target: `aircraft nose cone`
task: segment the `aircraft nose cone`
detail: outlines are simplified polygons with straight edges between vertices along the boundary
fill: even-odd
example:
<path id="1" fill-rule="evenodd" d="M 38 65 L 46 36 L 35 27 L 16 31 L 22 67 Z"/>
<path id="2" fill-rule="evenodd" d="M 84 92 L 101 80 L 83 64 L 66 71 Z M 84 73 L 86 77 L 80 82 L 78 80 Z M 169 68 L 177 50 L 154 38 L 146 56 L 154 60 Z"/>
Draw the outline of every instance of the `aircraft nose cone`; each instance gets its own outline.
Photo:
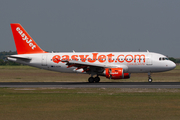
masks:
<path id="1" fill-rule="evenodd" d="M 170 69 L 174 69 L 176 66 L 176 64 L 175 63 L 171 61 L 168 65 L 168 66 Z"/>

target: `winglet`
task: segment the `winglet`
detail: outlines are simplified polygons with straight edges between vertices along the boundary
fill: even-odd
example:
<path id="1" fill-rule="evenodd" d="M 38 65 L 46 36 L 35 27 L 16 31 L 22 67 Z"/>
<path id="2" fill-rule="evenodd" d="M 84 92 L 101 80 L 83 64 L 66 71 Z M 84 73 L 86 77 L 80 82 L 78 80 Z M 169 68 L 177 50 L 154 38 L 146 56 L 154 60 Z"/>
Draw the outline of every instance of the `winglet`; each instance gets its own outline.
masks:
<path id="1" fill-rule="evenodd" d="M 11 25 L 10 23 L 11 27 L 15 43 L 18 55 L 19 54 L 27 54 L 42 53 L 47 53 L 41 49 L 31 37 L 19 23 L 11 23 Z"/>

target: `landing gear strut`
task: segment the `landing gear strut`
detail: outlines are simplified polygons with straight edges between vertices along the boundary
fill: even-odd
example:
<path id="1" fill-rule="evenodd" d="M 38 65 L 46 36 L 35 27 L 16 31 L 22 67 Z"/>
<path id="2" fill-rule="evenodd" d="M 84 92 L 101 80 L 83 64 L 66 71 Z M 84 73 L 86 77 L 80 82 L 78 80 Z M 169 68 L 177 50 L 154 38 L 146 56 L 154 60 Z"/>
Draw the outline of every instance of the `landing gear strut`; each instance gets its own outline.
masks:
<path id="1" fill-rule="evenodd" d="M 89 77 L 89 80 L 88 78 L 89 83 L 94 83 L 94 82 L 98 83 L 100 80 L 100 78 L 98 76 L 94 78 L 93 77 Z"/>
<path id="2" fill-rule="evenodd" d="M 148 82 L 151 83 L 153 81 L 151 77 L 151 73 L 149 71 L 148 74 Z"/>

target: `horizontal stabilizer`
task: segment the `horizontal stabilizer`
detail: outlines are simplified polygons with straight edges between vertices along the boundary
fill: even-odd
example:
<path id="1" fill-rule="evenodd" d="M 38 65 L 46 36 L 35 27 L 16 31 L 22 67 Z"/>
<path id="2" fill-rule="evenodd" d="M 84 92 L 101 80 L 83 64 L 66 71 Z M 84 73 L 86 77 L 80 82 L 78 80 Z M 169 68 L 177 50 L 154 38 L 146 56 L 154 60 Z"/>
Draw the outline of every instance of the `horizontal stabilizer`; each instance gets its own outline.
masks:
<path id="1" fill-rule="evenodd" d="M 9 55 L 11 56 L 7 56 L 8 61 L 10 57 L 11 58 L 14 58 L 22 60 L 31 60 L 32 58 L 27 57 L 19 55 Z"/>

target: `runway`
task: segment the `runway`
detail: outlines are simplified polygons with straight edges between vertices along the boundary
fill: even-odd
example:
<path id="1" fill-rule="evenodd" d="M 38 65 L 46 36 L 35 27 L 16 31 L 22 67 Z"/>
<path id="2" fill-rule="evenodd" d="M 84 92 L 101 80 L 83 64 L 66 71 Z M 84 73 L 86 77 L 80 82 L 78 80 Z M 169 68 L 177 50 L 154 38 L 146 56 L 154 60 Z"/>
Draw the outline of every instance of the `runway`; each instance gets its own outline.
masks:
<path id="1" fill-rule="evenodd" d="M 154 82 L 150 83 L 146 82 L 103 82 L 97 83 L 79 82 L 1 82 L 0 85 L 0 87 L 17 88 L 180 88 L 180 82 Z"/>

